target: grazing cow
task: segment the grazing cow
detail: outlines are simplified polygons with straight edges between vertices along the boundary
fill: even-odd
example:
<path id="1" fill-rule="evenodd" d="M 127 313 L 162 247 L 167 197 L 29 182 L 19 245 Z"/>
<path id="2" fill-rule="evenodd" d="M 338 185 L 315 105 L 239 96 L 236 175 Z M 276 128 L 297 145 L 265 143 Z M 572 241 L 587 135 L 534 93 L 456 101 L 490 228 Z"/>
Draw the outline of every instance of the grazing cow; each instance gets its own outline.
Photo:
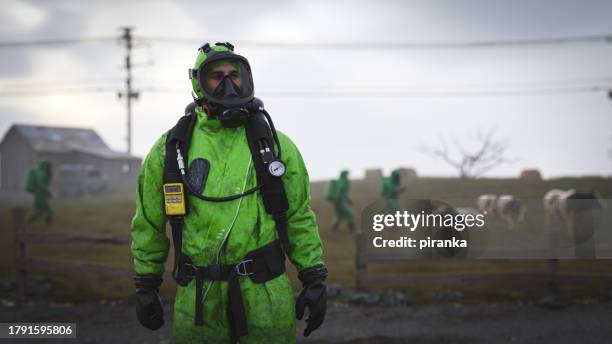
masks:
<path id="1" fill-rule="evenodd" d="M 548 224 L 570 223 L 579 215 L 592 210 L 597 211 L 605 208 L 605 204 L 602 200 L 601 196 L 595 191 L 578 192 L 574 189 L 566 190 L 552 189 L 546 193 L 543 199 L 543 204 Z"/>
<path id="2" fill-rule="evenodd" d="M 526 211 L 526 207 L 522 201 L 516 199 L 511 195 L 499 195 L 496 203 L 497 209 L 497 213 L 500 218 L 507 222 L 510 228 L 512 228 L 518 223 L 522 222 L 524 219 Z"/>
<path id="3" fill-rule="evenodd" d="M 566 190 L 552 189 L 545 194 L 543 198 L 543 205 L 545 213 L 547 224 L 551 225 L 552 224 L 568 223 L 571 220 L 566 210 L 567 206 L 566 206 L 568 198 L 575 193 L 575 189 Z"/>
<path id="4" fill-rule="evenodd" d="M 480 195 L 477 200 L 477 206 L 480 211 L 484 213 L 485 212 L 490 215 L 495 215 L 496 209 L 496 202 L 497 196 L 493 194 L 483 194 L 485 195 Z"/>
<path id="5" fill-rule="evenodd" d="M 457 213 L 459 214 L 466 215 L 475 215 L 473 216 L 480 214 L 480 213 L 477 209 L 470 207 L 458 207 L 456 208 L 455 208 Z"/>
<path id="6" fill-rule="evenodd" d="M 477 201 L 477 205 L 480 212 L 485 212 L 489 215 L 499 218 L 508 224 L 508 228 L 512 228 L 518 223 L 522 222 L 524 219 L 526 211 L 526 207 L 523 202 L 515 198 L 511 195 L 502 195 L 486 194 L 478 197 Z"/>
<path id="7" fill-rule="evenodd" d="M 554 249 L 560 246 L 560 242 L 561 238 L 559 229 L 565 227 L 570 236 L 568 239 L 573 241 L 574 246 L 577 248 L 576 255 L 577 258 L 594 258 L 594 248 L 589 245 L 580 245 L 592 238 L 595 230 L 599 223 L 600 219 L 601 210 L 605 208 L 605 204 L 598 193 L 594 191 L 579 192 L 574 189 L 566 190 L 552 189 L 545 194 L 543 200 L 546 221 L 551 231 L 551 248 Z"/>

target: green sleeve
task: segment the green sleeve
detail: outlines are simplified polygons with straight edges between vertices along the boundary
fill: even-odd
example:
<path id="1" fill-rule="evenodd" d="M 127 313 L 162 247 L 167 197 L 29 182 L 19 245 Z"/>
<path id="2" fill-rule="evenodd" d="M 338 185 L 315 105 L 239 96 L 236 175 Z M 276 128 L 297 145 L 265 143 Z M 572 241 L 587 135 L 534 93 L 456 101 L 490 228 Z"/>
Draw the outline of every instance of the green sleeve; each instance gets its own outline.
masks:
<path id="1" fill-rule="evenodd" d="M 341 177 L 338 180 L 338 201 L 342 201 L 343 202 L 348 198 L 349 184 L 348 179 Z"/>
<path id="2" fill-rule="evenodd" d="M 318 265 L 325 265 L 322 259 L 323 249 L 322 244 L 319 234 L 315 214 L 310 206 L 310 190 L 309 177 L 302 156 L 297 148 L 286 136 L 282 135 L 284 139 L 282 143 L 283 159 L 287 166 L 286 174 L 283 177 L 284 187 L 289 202 L 288 219 L 288 234 L 292 249 L 288 254 L 289 259 L 298 271 Z"/>
<path id="3" fill-rule="evenodd" d="M 383 181 L 380 188 L 380 195 L 384 197 L 386 197 L 388 188 L 388 181 L 386 177 L 382 179 L 384 180 Z"/>
<path id="4" fill-rule="evenodd" d="M 162 275 L 164 271 L 164 264 L 168 256 L 169 240 L 165 233 L 165 225 L 166 221 L 164 208 L 162 188 L 163 178 L 163 170 L 165 154 L 165 141 L 166 135 L 163 135 L 154 145 L 144 162 L 138 177 L 136 200 L 136 212 L 131 225 L 131 234 L 132 238 L 131 251 L 134 258 L 134 266 L 136 274 L 153 274 Z"/>
<path id="5" fill-rule="evenodd" d="M 31 169 L 28 176 L 26 189 L 32 190 L 32 193 L 37 194 L 43 193 L 44 192 L 44 188 L 41 183 L 40 169 L 36 168 L 35 169 Z"/>

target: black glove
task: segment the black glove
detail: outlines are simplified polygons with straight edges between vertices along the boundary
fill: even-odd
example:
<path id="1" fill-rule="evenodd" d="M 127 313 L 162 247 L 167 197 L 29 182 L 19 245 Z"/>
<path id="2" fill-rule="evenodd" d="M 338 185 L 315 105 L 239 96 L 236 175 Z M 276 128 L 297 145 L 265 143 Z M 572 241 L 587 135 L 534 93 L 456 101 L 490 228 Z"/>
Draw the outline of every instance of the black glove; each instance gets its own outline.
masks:
<path id="1" fill-rule="evenodd" d="M 162 303 L 158 293 L 162 281 L 162 277 L 157 275 L 136 275 L 134 279 L 136 291 L 136 300 L 137 298 L 136 310 L 138 321 L 145 327 L 152 330 L 158 330 L 164 323 L 164 313 Z"/>
<path id="2" fill-rule="evenodd" d="M 301 320 L 304 314 L 305 308 L 308 307 L 309 311 L 309 315 L 307 320 L 307 326 L 303 333 L 305 337 L 322 325 L 326 311 L 326 288 L 323 283 L 328 273 L 327 269 L 323 266 L 316 266 L 300 271 L 298 277 L 303 284 L 303 289 L 297 299 L 296 304 L 296 317 Z"/>

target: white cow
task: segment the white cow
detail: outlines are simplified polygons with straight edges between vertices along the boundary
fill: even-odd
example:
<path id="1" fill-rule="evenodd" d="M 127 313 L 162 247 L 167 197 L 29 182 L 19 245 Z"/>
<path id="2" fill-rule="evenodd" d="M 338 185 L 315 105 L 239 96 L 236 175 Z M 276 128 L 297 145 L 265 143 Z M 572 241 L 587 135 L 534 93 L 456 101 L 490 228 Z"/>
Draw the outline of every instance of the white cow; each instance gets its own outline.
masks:
<path id="1" fill-rule="evenodd" d="M 497 213 L 499 217 L 508 223 L 511 228 L 518 223 L 522 222 L 524 219 L 526 211 L 526 207 L 522 201 L 516 199 L 511 195 L 500 195 L 497 199 L 496 206 L 497 204 Z"/>
<path id="2" fill-rule="evenodd" d="M 547 224 L 553 224 L 566 223 L 570 221 L 570 217 L 567 211 L 567 202 L 570 196 L 575 193 L 575 189 L 564 190 L 556 189 L 552 189 L 545 194 L 543 200 L 543 205 L 545 213 Z"/>
<path id="3" fill-rule="evenodd" d="M 473 215 L 475 216 L 480 214 L 479 210 L 471 207 L 457 207 L 456 210 L 457 214 L 468 215 Z"/>
<path id="4" fill-rule="evenodd" d="M 509 228 L 513 228 L 518 223 L 522 222 L 524 219 L 526 211 L 526 207 L 523 202 L 515 198 L 511 195 L 503 195 L 485 194 L 478 197 L 477 202 L 478 209 L 482 212 L 486 212 L 488 216 L 493 216 L 499 218 L 507 223 Z"/>
<path id="5" fill-rule="evenodd" d="M 596 191 L 578 192 L 574 189 L 566 190 L 554 189 L 547 192 L 544 196 L 543 201 L 543 205 L 545 213 L 545 218 L 550 231 L 550 242 L 552 253 L 558 248 L 563 246 L 563 242 L 569 243 L 575 247 L 576 258 L 582 258 L 591 259 L 595 257 L 595 249 L 593 237 L 601 219 L 601 211 L 607 206 Z M 558 264 L 557 260 L 551 260 L 550 264 Z"/>
<path id="6" fill-rule="evenodd" d="M 552 189 L 545 194 L 543 200 L 543 204 L 547 222 L 549 224 L 555 224 L 564 223 L 571 224 L 574 220 L 577 214 L 583 213 L 587 211 L 607 208 L 601 197 L 596 191 L 578 192 L 574 189 L 564 190 L 556 189 Z"/>
<path id="7" fill-rule="evenodd" d="M 493 215 L 494 217 L 496 210 L 496 202 L 497 196 L 493 194 L 483 194 L 478 197 L 477 202 L 477 207 L 482 213 L 487 212 L 487 214 Z"/>

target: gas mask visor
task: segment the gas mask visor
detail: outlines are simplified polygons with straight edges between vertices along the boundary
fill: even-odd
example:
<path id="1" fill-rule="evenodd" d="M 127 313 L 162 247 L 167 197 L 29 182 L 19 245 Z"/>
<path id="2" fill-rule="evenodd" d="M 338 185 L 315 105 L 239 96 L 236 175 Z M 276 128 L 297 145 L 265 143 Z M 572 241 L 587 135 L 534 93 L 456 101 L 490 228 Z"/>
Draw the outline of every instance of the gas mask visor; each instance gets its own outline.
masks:
<path id="1" fill-rule="evenodd" d="M 198 75 L 198 81 L 205 96 L 210 102 L 218 104 L 224 107 L 240 107 L 251 101 L 254 96 L 254 92 L 253 81 L 250 67 L 247 60 L 243 57 L 235 54 L 221 54 L 211 56 L 211 58 L 206 60 L 199 70 Z"/>

